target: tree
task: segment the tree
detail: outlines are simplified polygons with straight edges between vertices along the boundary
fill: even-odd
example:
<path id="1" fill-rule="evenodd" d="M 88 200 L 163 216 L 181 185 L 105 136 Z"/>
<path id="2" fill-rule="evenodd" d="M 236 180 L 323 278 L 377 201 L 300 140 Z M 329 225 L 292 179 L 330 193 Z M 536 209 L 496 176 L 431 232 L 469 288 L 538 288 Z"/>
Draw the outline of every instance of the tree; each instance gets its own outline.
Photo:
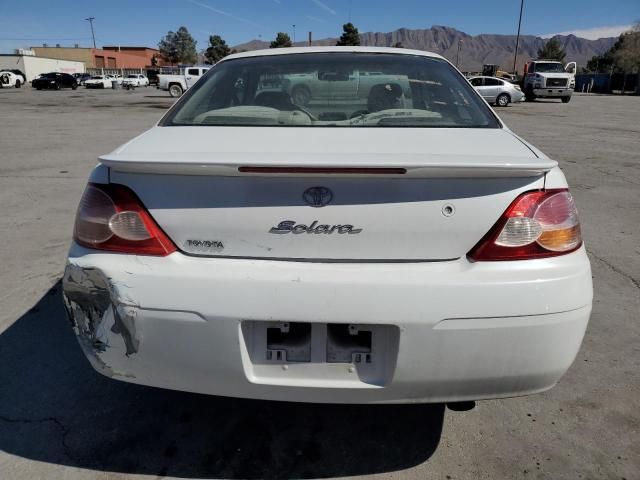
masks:
<path id="1" fill-rule="evenodd" d="M 343 25 L 343 32 L 341 36 L 336 44 L 338 46 L 360 46 L 360 39 L 358 29 L 350 22 Z"/>
<path id="2" fill-rule="evenodd" d="M 214 35 L 209 37 L 209 45 L 205 52 L 205 56 L 207 61 L 212 64 L 216 63 L 231 53 L 231 49 L 230 48 L 222 37 L 218 35 Z"/>
<path id="3" fill-rule="evenodd" d="M 608 51 L 601 55 L 594 56 L 587 62 L 586 69 L 595 73 L 610 73 L 615 62 L 614 58 L 616 51 L 622 47 L 623 35 L 621 35 L 612 47 Z"/>
<path id="4" fill-rule="evenodd" d="M 158 56 L 154 54 L 151 59 L 151 66 L 153 67 L 157 67 L 159 62 L 158 60 Z"/>
<path id="5" fill-rule="evenodd" d="M 555 38 L 551 38 L 545 43 L 543 47 L 539 49 L 537 53 L 538 59 L 542 59 L 555 60 L 562 62 L 564 62 L 566 56 L 566 52 L 561 46 L 559 41 Z"/>
<path id="6" fill-rule="evenodd" d="M 608 51 L 601 55 L 594 56 L 587 62 L 586 69 L 591 72 L 598 73 L 609 73 L 613 70 L 618 71 L 623 71 L 624 67 L 622 64 L 626 63 L 624 59 L 628 56 L 629 51 L 633 51 L 633 46 L 640 36 L 640 23 L 637 23 L 631 31 L 621 34 L 612 47 Z"/>
<path id="7" fill-rule="evenodd" d="M 621 42 L 620 48 L 612 55 L 616 66 L 625 74 L 624 76 L 623 93 L 626 89 L 627 77 L 627 73 L 638 73 L 640 69 L 640 23 L 637 23 L 631 31 L 622 34 L 620 38 Z"/>
<path id="8" fill-rule="evenodd" d="M 392 46 L 395 48 L 405 48 L 401 41 L 399 41 L 397 42 Z"/>
<path id="9" fill-rule="evenodd" d="M 177 32 L 169 31 L 167 34 L 158 44 L 161 55 L 165 58 L 172 64 L 180 63 L 187 64 L 197 62 L 196 42 L 185 27 L 181 26 Z"/>
<path id="10" fill-rule="evenodd" d="M 637 70 L 640 69 L 640 23 L 637 23 L 631 31 L 622 34 L 620 38 L 620 46 L 612 55 L 616 65 L 623 71 L 630 73 L 637 73 Z"/>
<path id="11" fill-rule="evenodd" d="M 275 40 L 271 42 L 270 47 L 271 48 L 278 48 L 291 47 L 292 43 L 291 39 L 287 33 L 282 32 L 278 32 Z"/>
<path id="12" fill-rule="evenodd" d="M 158 47 L 161 54 L 171 64 L 177 63 L 179 61 L 178 56 L 176 44 L 176 35 L 174 31 L 169 31 L 165 37 L 158 43 Z"/>

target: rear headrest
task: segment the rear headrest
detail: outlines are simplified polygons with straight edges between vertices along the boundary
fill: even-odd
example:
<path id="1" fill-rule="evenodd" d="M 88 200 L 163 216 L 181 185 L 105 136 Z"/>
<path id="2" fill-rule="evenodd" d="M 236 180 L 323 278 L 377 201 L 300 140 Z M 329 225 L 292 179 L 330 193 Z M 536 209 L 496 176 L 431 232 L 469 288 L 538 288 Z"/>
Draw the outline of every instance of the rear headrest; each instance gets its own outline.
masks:
<path id="1" fill-rule="evenodd" d="M 402 87 L 396 83 L 387 83 L 385 84 L 377 84 L 372 87 L 369 93 L 368 100 L 368 111 L 373 112 L 400 107 L 400 98 L 402 97 L 403 93 Z"/>
<path id="2" fill-rule="evenodd" d="M 294 109 L 289 94 L 282 92 L 261 92 L 255 97 L 254 104 L 258 106 L 264 106 L 274 108 L 283 111 L 290 111 Z"/>

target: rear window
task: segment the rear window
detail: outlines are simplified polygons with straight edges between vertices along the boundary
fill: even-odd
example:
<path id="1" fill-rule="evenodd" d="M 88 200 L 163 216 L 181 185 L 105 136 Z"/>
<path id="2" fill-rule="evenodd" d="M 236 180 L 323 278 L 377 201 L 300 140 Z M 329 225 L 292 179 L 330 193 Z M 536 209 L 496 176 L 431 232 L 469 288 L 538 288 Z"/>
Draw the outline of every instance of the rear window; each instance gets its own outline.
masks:
<path id="1" fill-rule="evenodd" d="M 311 53 L 241 58 L 224 61 L 217 65 L 180 100 L 160 123 L 164 126 L 202 125 L 207 126 L 409 127 L 499 128 L 496 117 L 478 96 L 465 78 L 444 60 L 416 55 L 364 53 Z"/>

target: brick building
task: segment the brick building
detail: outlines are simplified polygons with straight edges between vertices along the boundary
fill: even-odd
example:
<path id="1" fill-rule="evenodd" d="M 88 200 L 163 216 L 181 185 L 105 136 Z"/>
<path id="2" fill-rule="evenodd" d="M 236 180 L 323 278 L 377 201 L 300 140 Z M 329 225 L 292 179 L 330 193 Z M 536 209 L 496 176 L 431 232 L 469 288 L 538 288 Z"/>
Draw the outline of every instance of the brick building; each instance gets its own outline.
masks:
<path id="1" fill-rule="evenodd" d="M 88 69 L 93 68 L 124 69 L 140 69 L 148 67 L 152 65 L 152 59 L 155 55 L 158 61 L 158 66 L 162 66 L 167 64 L 161 56 L 157 49 L 145 47 L 123 47 L 111 46 L 100 49 L 75 47 L 63 47 L 59 45 L 51 46 L 44 45 L 41 47 L 32 47 L 37 56 L 63 60 L 67 60 L 83 62 Z"/>

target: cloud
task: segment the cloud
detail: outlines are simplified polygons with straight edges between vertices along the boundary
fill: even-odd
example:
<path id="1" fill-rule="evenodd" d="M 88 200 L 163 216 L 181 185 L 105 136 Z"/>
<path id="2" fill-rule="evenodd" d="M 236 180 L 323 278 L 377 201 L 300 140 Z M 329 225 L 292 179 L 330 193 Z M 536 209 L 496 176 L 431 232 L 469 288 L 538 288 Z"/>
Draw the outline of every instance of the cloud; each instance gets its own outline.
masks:
<path id="1" fill-rule="evenodd" d="M 332 15 L 337 15 L 337 12 L 324 3 L 320 0 L 311 0 L 315 5 L 331 14 Z"/>
<path id="2" fill-rule="evenodd" d="M 622 33 L 631 29 L 634 25 L 618 25 L 616 26 L 605 26 L 583 29 L 579 29 L 560 32 L 541 35 L 542 38 L 550 38 L 556 35 L 568 35 L 572 34 L 578 37 L 594 40 L 601 38 L 613 37 L 617 37 Z"/>
<path id="3" fill-rule="evenodd" d="M 305 17 L 310 20 L 321 23 L 326 23 L 326 21 L 318 17 L 313 16 L 309 15 L 306 15 Z"/>
<path id="4" fill-rule="evenodd" d="M 262 29 L 262 26 L 250 20 L 245 18 L 239 17 L 230 13 L 216 8 L 210 5 L 193 0 L 182 0 L 184 1 L 203 8 L 207 9 L 216 13 L 233 19 Z"/>

